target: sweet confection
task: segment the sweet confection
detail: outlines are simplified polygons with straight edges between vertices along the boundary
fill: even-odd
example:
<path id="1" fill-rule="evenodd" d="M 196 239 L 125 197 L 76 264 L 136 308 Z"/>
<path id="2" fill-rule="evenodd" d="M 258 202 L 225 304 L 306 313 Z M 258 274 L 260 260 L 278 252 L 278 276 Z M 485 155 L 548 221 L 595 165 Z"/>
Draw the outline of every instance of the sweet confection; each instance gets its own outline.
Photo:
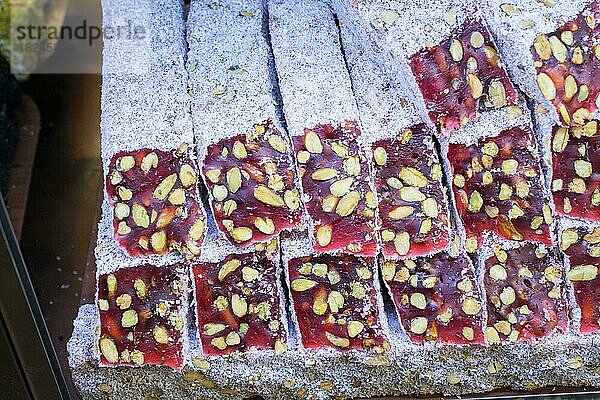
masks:
<path id="1" fill-rule="evenodd" d="M 197 167 L 191 158 L 188 147 L 185 143 L 176 150 L 166 152 L 158 150 L 152 151 L 145 149 L 134 152 L 120 152 L 113 156 L 106 182 L 106 188 L 109 202 L 113 208 L 115 237 L 123 248 L 132 256 L 151 254 L 164 254 L 174 249 L 186 252 L 191 255 L 198 255 L 204 234 L 206 221 L 196 188 L 197 178 Z"/>
<path id="2" fill-rule="evenodd" d="M 245 247 L 254 243 L 268 241 L 283 230 L 294 228 L 301 223 L 304 208 L 292 158 L 292 148 L 276 108 L 276 94 L 270 65 L 271 61 L 268 39 L 262 31 L 266 13 L 262 1 L 255 0 L 238 3 L 216 3 L 192 2 L 188 27 L 190 48 L 188 54 L 187 68 L 189 72 L 193 114 L 199 158 L 202 162 L 202 175 L 207 186 L 212 210 L 219 229 L 230 242 L 239 247 Z M 223 117 L 235 114 L 235 118 Z"/>
<path id="3" fill-rule="evenodd" d="M 550 392 L 562 387 L 600 387 L 598 259 L 600 255 L 597 82 L 597 2 L 589 0 L 523 2 L 438 0 L 218 0 L 103 0 L 105 26 L 121 26 L 126 15 L 145 27 L 149 41 L 105 40 L 102 109 L 102 155 L 105 189 L 95 253 L 97 296 L 94 303 L 81 306 L 68 347 L 73 382 L 83 399 L 241 399 L 323 399 L 477 395 L 497 389 Z"/>
<path id="4" fill-rule="evenodd" d="M 99 276 L 98 283 L 97 303 L 100 317 L 99 347 L 102 363 L 107 366 L 128 365 L 138 366 L 151 364 L 168 366 L 174 369 L 182 368 L 184 353 L 184 338 L 186 337 L 187 277 L 181 265 L 163 268 L 147 265 L 138 267 L 120 269 L 112 273 Z"/>
<path id="5" fill-rule="evenodd" d="M 488 343 L 495 344 L 505 341 L 529 341 L 541 338 L 555 332 L 565 332 L 568 325 L 565 282 L 564 272 L 556 249 L 551 250 L 542 245 L 528 243 L 517 247 L 497 245 L 492 246 L 493 255 L 483 260 L 482 267 L 484 271 L 484 283 L 487 299 L 487 327 L 485 332 Z"/>
<path id="6" fill-rule="evenodd" d="M 412 341 L 420 344 L 427 341 L 456 344 L 484 344 L 484 311 L 482 293 L 476 278 L 473 265 L 467 256 L 453 257 L 446 253 L 439 253 L 431 257 L 399 261 L 381 261 L 382 276 L 388 287 L 404 329 Z"/>
<path id="7" fill-rule="evenodd" d="M 582 224 L 567 224 L 560 232 L 560 248 L 566 254 L 570 264 L 567 278 L 572 283 L 576 300 L 581 313 L 579 324 L 581 333 L 595 333 L 600 329 L 600 316 L 598 284 L 598 258 L 600 258 L 600 227 Z"/>

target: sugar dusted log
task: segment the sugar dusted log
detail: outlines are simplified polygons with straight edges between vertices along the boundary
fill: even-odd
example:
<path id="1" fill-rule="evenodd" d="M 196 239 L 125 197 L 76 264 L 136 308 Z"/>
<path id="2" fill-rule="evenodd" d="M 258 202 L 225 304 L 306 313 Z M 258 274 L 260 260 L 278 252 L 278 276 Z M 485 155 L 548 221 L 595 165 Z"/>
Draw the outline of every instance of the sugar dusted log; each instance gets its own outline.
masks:
<path id="1" fill-rule="evenodd" d="M 569 263 L 569 270 L 567 277 L 573 286 L 575 299 L 580 310 L 580 316 L 579 325 L 581 333 L 588 334 L 600 331 L 600 291 L 598 271 L 598 261 L 600 257 L 600 226 L 582 223 L 575 223 L 566 220 L 561 223 L 562 228 L 560 232 L 560 248 L 567 256 Z"/>
<path id="2" fill-rule="evenodd" d="M 377 190 L 379 215 L 381 223 L 381 239 L 383 243 L 383 253 L 386 257 L 415 256 L 431 253 L 449 247 L 449 215 L 446 195 L 441 182 L 442 168 L 435 150 L 432 137 L 424 125 L 420 124 L 406 129 L 393 138 L 375 141 L 372 145 L 375 174 L 375 186 Z"/>
<path id="3" fill-rule="evenodd" d="M 187 144 L 175 150 L 165 151 L 144 149 L 132 152 L 119 152 L 112 157 L 106 182 L 108 200 L 113 208 L 115 237 L 123 248 L 132 256 L 155 254 L 164 254 L 176 249 L 191 256 L 198 255 L 204 235 L 206 220 L 196 187 L 197 181 L 197 168 Z"/>
<path id="4" fill-rule="evenodd" d="M 600 221 L 600 133 L 597 120 L 592 120 L 582 126 L 574 127 L 562 127 L 557 125 L 552 128 L 552 140 L 551 144 L 552 160 L 552 192 L 557 212 L 563 215 L 589 220 Z"/>
<path id="5" fill-rule="evenodd" d="M 389 351 L 390 347 L 387 337 L 386 326 L 382 319 L 383 310 L 379 292 L 378 279 L 374 257 L 359 257 L 350 254 L 332 255 L 326 254 L 312 255 L 307 238 L 301 233 L 290 239 L 285 239 L 282 243 L 294 320 L 297 325 L 301 340 L 302 347 L 306 349 L 320 349 L 329 347 L 341 350 L 371 350 L 378 353 Z"/>
<path id="6" fill-rule="evenodd" d="M 481 258 L 483 274 L 483 281 L 487 298 L 487 310 L 488 318 L 486 332 L 487 343 L 494 344 L 502 342 L 531 341 L 545 337 L 553 333 L 566 331 L 568 327 L 568 316 L 567 295 L 565 284 L 564 269 L 556 249 L 549 249 L 543 245 L 530 243 L 519 244 L 513 243 L 491 244 L 492 250 L 483 254 Z"/>
<path id="7" fill-rule="evenodd" d="M 99 231 L 97 255 L 100 267 L 115 265 L 125 266 L 148 261 L 140 256 L 161 255 L 160 260 L 156 257 L 151 261 L 161 265 L 175 262 L 180 251 L 192 256 L 197 255 L 204 236 L 205 216 L 196 184 L 199 173 L 193 146 L 194 141 L 187 89 L 187 76 L 183 60 L 186 49 L 183 37 L 182 5 L 178 2 L 142 2 L 133 6 L 133 2 L 106 0 L 104 6 L 104 25 L 114 30 L 121 29 L 124 22 L 123 15 L 129 15 L 144 28 L 144 36 L 131 41 L 118 34 L 107 38 L 104 47 L 102 94 L 102 157 L 106 186 L 106 194 Z M 115 238 L 121 249 L 112 244 Z"/>
<path id="8" fill-rule="evenodd" d="M 489 109 L 500 108 L 515 102 L 517 94 L 505 70 L 490 33 L 481 18 L 468 18 L 459 26 L 454 28 L 450 36 L 432 48 L 425 48 L 410 56 L 410 65 L 424 99 L 431 119 L 441 131 L 450 131 L 459 126 L 463 126 L 479 112 Z"/>
<path id="9" fill-rule="evenodd" d="M 208 0 L 192 2 L 189 18 L 188 37 L 190 49 L 188 60 L 191 92 L 193 96 L 192 106 L 199 156 L 203 163 L 202 174 L 209 192 L 210 203 L 219 229 L 230 242 L 239 247 L 245 247 L 257 242 L 266 242 L 283 230 L 292 229 L 301 222 L 303 209 L 291 155 L 292 150 L 277 114 L 273 78 L 269 65 L 271 57 L 267 40 L 263 31 L 263 22 L 266 17 L 262 1 L 254 0 L 213 2 Z"/>
<path id="10" fill-rule="evenodd" d="M 100 318 L 99 346 L 101 363 L 108 366 L 127 365 L 165 365 L 175 369 L 181 369 L 184 359 L 185 339 L 187 335 L 186 321 L 188 286 L 186 272 L 181 265 L 158 267 L 150 265 L 144 265 L 136 267 L 120 269 L 108 274 L 98 276 L 97 302 Z"/>
<path id="11" fill-rule="evenodd" d="M 407 67 L 399 63 L 387 52 L 374 45 L 368 32 L 350 16 L 340 10 L 339 23 L 345 56 L 360 114 L 363 131 L 361 138 L 372 161 L 378 208 L 379 233 L 384 255 L 389 258 L 417 256 L 436 252 L 448 247 L 450 227 L 447 195 L 441 181 L 442 169 L 434 143 L 432 130 L 424 124 L 415 102 L 401 77 L 409 72 Z"/>
<path id="12" fill-rule="evenodd" d="M 427 342 L 458 344 L 484 344 L 484 303 L 481 290 L 475 276 L 474 268 L 469 258 L 463 255 L 455 257 L 443 252 L 432 256 L 399 261 L 383 260 L 381 266 L 382 276 L 389 290 L 404 330 L 412 341 L 420 344 Z"/>
<path id="13" fill-rule="evenodd" d="M 475 143 L 451 142 L 447 153 L 451 168 L 452 177 L 452 187 L 458 212 L 467 233 L 467 251 L 473 251 L 482 244 L 484 232 L 492 232 L 503 238 L 519 241 L 529 240 L 551 245 L 550 227 L 553 222 L 552 210 L 548 200 L 548 191 L 545 187 L 538 154 L 533 134 L 528 126 L 517 126 L 500 132 L 497 136 L 481 137 Z"/>
<path id="14" fill-rule="evenodd" d="M 241 254 L 229 254 L 223 258 L 219 257 L 217 262 L 204 261 L 191 266 L 195 288 L 196 311 L 198 334 L 205 355 L 224 355 L 233 352 L 243 352 L 253 349 L 274 349 L 277 355 L 287 349 L 287 331 L 280 285 L 279 253 L 277 239 L 273 239 L 269 242 L 258 244 L 254 250 Z M 209 237 L 205 248 L 208 253 L 215 248 L 208 249 L 209 245 L 224 245 L 213 241 L 214 237 Z"/>
<path id="15" fill-rule="evenodd" d="M 582 125 L 591 118 L 598 108 L 598 96 L 600 92 L 597 77 L 600 70 L 600 62 L 598 56 L 600 8 L 597 1 L 581 0 L 554 4 L 549 2 L 530 2 L 511 5 L 502 0 L 487 0 L 481 8 L 499 44 L 500 52 L 506 61 L 507 67 L 515 81 L 526 94 L 541 104 L 547 105 L 552 111 L 554 121 L 563 125 Z"/>
<path id="16" fill-rule="evenodd" d="M 306 200 L 306 208 L 310 218 L 311 238 L 316 252 L 331 252 L 343 250 L 362 255 L 374 255 L 376 251 L 375 222 L 375 203 L 367 158 L 361 146 L 359 118 L 348 75 L 341 51 L 337 29 L 333 15 L 327 3 L 315 0 L 300 3 L 277 0 L 271 0 L 269 4 L 270 26 L 273 48 L 285 113 Z"/>
<path id="17" fill-rule="evenodd" d="M 335 0 L 338 9 L 346 10 L 353 18 L 369 24 L 375 29 L 378 45 L 391 51 L 397 58 L 408 62 L 416 80 L 414 84 L 426 106 L 430 118 L 444 137 L 453 130 L 492 111 L 514 103 L 518 97 L 506 72 L 494 41 L 475 2 L 448 0 L 434 0 L 426 3 L 410 1 L 372 1 L 350 2 Z"/>

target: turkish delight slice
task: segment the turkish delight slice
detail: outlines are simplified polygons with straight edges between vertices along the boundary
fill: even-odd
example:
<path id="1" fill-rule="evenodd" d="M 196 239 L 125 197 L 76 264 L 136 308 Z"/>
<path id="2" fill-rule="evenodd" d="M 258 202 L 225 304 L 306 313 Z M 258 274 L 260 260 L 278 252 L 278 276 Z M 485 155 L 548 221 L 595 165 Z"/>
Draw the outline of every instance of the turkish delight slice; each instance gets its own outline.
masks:
<path id="1" fill-rule="evenodd" d="M 581 333 L 592 333 L 600 331 L 600 289 L 598 271 L 598 261 L 600 257 L 600 226 L 572 226 L 561 231 L 560 248 L 568 256 L 570 267 L 567 277 L 572 283 L 577 304 L 581 311 L 580 328 Z"/>
<path id="2" fill-rule="evenodd" d="M 469 146 L 458 143 L 451 143 L 447 152 L 453 176 L 452 188 L 458 213 L 467 232 L 468 250 L 473 250 L 482 244 L 484 232 L 493 232 L 504 238 L 518 241 L 529 240 L 551 245 L 550 226 L 553 222 L 552 212 L 545 189 L 537 152 L 532 132 L 526 127 L 514 127 L 503 131 L 495 137 L 482 138 L 475 144 Z"/>
<path id="3" fill-rule="evenodd" d="M 382 317 L 383 310 L 379 296 L 378 278 L 374 257 L 360 257 L 350 254 L 333 255 L 329 254 L 311 255 L 310 246 L 307 238 L 303 236 L 294 240 L 286 240 L 281 243 L 285 250 L 284 261 L 287 265 L 288 286 L 293 307 L 293 315 L 299 331 L 302 345 L 305 349 L 317 349 L 331 347 L 340 350 L 371 350 L 377 352 L 389 351 L 390 347 Z"/>
<path id="4" fill-rule="evenodd" d="M 597 120 L 593 120 L 580 127 L 563 127 L 557 126 L 553 128 L 552 151 L 552 191 L 557 212 L 561 214 L 579 218 L 600 221 L 600 133 Z"/>
<path id="5" fill-rule="evenodd" d="M 451 37 L 432 48 L 423 49 L 410 57 L 410 65 L 424 99 L 431 119 L 441 131 L 449 131 L 459 126 L 464 126 L 479 111 L 503 107 L 514 102 L 518 96 L 505 70 L 487 27 L 479 19 L 467 19 L 460 28 L 453 31 Z"/>
<path id="6" fill-rule="evenodd" d="M 128 365 L 165 365 L 178 370 L 183 365 L 184 351 L 184 343 L 186 336 L 185 317 L 187 310 L 187 278 L 183 267 L 179 265 L 160 267 L 149 265 L 143 265 L 138 267 L 124 268 L 98 276 L 98 287 L 97 300 L 100 316 L 99 346 L 101 362 L 107 366 Z"/>
<path id="7" fill-rule="evenodd" d="M 484 344 L 483 326 L 484 322 L 484 307 L 481 291 L 476 279 L 473 265 L 468 257 L 461 255 L 454 257 L 443 251 L 427 258 L 422 257 L 397 261 L 383 259 L 381 264 L 382 276 L 387 285 L 404 329 L 412 341 L 421 344 L 427 341 L 456 344 Z"/>
<path id="8" fill-rule="evenodd" d="M 265 3 L 259 0 L 250 0 L 242 2 L 227 2 L 216 3 L 201 1 L 192 2 L 190 11 L 188 68 L 190 72 L 190 85 L 193 96 L 192 106 L 199 157 L 203 162 L 202 175 L 208 188 L 209 200 L 218 228 L 231 243 L 240 248 L 268 241 L 283 230 L 292 228 L 301 223 L 303 209 L 297 176 L 292 157 L 292 148 L 278 115 L 274 85 L 276 80 L 271 71 L 272 57 L 263 24 L 266 20 Z"/>
<path id="9" fill-rule="evenodd" d="M 343 250 L 362 255 L 374 255 L 376 251 L 375 222 L 375 212 L 376 204 L 369 167 L 362 143 L 358 112 L 349 77 L 341 50 L 338 29 L 329 4 L 325 1 L 313 0 L 302 3 L 273 0 L 269 2 L 269 25 L 280 89 L 284 104 L 284 111 L 294 149 L 295 157 L 300 175 L 314 248 L 318 252 L 331 252 Z"/>
<path id="10" fill-rule="evenodd" d="M 206 218 L 200 202 L 196 184 L 198 171 L 187 145 L 183 144 L 177 150 L 167 151 L 152 149 L 145 149 L 129 152 L 119 152 L 112 157 L 106 181 L 106 189 L 109 201 L 113 209 L 114 236 L 125 250 L 132 256 L 155 254 L 164 254 L 176 250 L 195 256 L 199 254 L 206 226 Z"/>
<path id="11" fill-rule="evenodd" d="M 536 37 L 531 48 L 532 53 L 537 73 L 536 82 L 543 96 L 554 105 L 563 124 L 567 126 L 575 126 L 582 125 L 592 118 L 592 114 L 600 107 L 600 84 L 597 78 L 600 73 L 600 29 L 596 21 L 600 16 L 600 6 L 594 1 L 571 21 L 565 24 L 550 34 L 541 34 Z"/>
<path id="12" fill-rule="evenodd" d="M 203 350 L 206 355 L 222 355 L 237 351 L 246 351 L 254 348 L 261 349 L 275 349 L 276 354 L 286 350 L 287 336 L 280 295 L 279 281 L 278 248 L 277 239 L 272 239 L 269 243 L 258 245 L 259 250 L 242 254 L 231 254 L 218 262 L 204 262 L 193 265 L 192 272 L 194 277 L 197 320 Z"/>
<path id="13" fill-rule="evenodd" d="M 267 241 L 283 230 L 295 227 L 301 220 L 300 194 L 296 186 L 296 175 L 288 152 L 289 147 L 285 138 L 268 122 L 255 126 L 256 137 L 238 135 L 209 146 L 203 167 L 203 173 L 209 190 L 212 194 L 212 209 L 219 228 L 233 244 L 244 246 L 256 242 Z"/>
<path id="14" fill-rule="evenodd" d="M 394 138 L 376 141 L 372 144 L 375 173 L 375 186 L 377 190 L 379 215 L 381 223 L 381 237 L 383 244 L 383 254 L 387 257 L 405 256 L 409 257 L 432 253 L 447 248 L 449 243 L 448 205 L 441 181 L 442 169 L 433 143 L 433 139 L 423 123 L 406 129 Z"/>
<path id="15" fill-rule="evenodd" d="M 492 246 L 493 253 L 482 259 L 484 279 L 483 280 L 487 298 L 488 321 L 485 335 L 488 343 L 495 344 L 504 341 L 530 341 L 544 337 L 554 332 L 565 332 L 568 326 L 566 295 L 563 267 L 556 249 L 550 249 L 541 244 L 527 243 L 523 244 L 503 246 L 497 243 Z"/>
<path id="16" fill-rule="evenodd" d="M 312 129 L 306 130 L 303 137 L 294 137 L 294 146 L 302 180 L 303 191 L 310 196 L 305 205 L 310 216 L 315 222 L 314 236 L 315 240 L 315 249 L 319 252 L 333 251 L 343 249 L 357 254 L 374 255 L 377 247 L 374 231 L 376 199 L 369 183 L 369 169 L 365 156 L 355 138 L 359 133 L 355 124 L 348 123 L 343 127 L 334 127 L 330 125 L 319 125 Z"/>

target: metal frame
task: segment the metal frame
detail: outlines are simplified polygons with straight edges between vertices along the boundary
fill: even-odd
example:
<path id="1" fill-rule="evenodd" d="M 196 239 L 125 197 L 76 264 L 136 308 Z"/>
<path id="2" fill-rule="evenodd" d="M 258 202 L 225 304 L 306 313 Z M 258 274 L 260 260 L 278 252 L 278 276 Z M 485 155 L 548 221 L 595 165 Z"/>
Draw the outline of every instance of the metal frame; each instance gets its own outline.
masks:
<path id="1" fill-rule="evenodd" d="M 22 382 L 30 399 L 39 400 L 69 399 L 67 385 L 48 331 L 26 266 L 19 248 L 18 242 L 14 234 L 2 196 L 0 194 L 0 270 L 2 274 L 0 281 L 0 321 L 4 328 L 6 340 L 12 350 L 13 359 Z"/>

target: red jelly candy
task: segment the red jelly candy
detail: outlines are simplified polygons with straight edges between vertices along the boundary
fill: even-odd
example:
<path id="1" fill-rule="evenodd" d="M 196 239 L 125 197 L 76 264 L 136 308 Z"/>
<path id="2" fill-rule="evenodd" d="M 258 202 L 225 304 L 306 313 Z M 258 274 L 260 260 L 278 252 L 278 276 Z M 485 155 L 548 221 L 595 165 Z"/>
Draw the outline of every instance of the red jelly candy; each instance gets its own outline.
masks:
<path id="1" fill-rule="evenodd" d="M 197 177 L 197 168 L 185 144 L 175 151 L 167 151 L 143 149 L 135 152 L 119 152 L 112 158 L 108 175 L 106 179 L 106 188 L 109 201 L 114 211 L 114 235 L 124 249 L 132 256 L 168 253 L 173 250 L 178 250 L 191 255 L 198 255 L 204 236 L 206 224 L 206 218 L 203 207 L 199 203 L 196 185 Z"/>
<path id="2" fill-rule="evenodd" d="M 99 345 L 102 363 L 106 365 L 165 365 L 178 370 L 183 364 L 183 343 L 185 335 L 185 316 L 187 309 L 187 285 L 184 272 L 180 266 L 160 267 L 145 265 L 137 267 L 120 269 L 112 273 L 101 275 L 98 279 L 98 305 L 100 312 L 100 336 Z"/>
<path id="3" fill-rule="evenodd" d="M 488 314 L 486 337 L 488 343 L 493 344 L 503 341 L 529 341 L 546 336 L 556 331 L 565 332 L 568 326 L 566 297 L 562 266 L 556 250 L 549 249 L 542 245 L 528 243 L 518 247 L 504 250 L 497 245 L 493 247 L 494 255 L 484 260 L 484 286 L 487 294 Z"/>
<path id="4" fill-rule="evenodd" d="M 382 261 L 382 276 L 388 287 L 405 331 L 413 342 L 421 344 L 427 341 L 456 344 L 483 343 L 483 310 L 482 295 L 475 278 L 474 268 L 470 260 L 464 256 L 452 257 L 442 252 L 428 258 L 418 258 L 414 260 L 393 261 L 389 260 Z"/>
<path id="5" fill-rule="evenodd" d="M 402 256 L 409 257 L 433 253 L 448 247 L 449 239 L 448 212 L 447 200 L 441 184 L 442 170 L 432 138 L 424 125 L 420 124 L 405 130 L 396 137 L 375 142 L 372 146 L 374 158 L 375 184 L 378 196 L 378 206 L 381 223 L 381 237 L 383 244 L 383 254 L 388 258 Z"/>
<path id="6" fill-rule="evenodd" d="M 361 258 L 348 254 L 334 255 L 325 254 L 292 259 L 288 263 L 289 278 L 291 297 L 303 347 L 309 349 L 332 347 L 340 350 L 359 349 L 370 349 L 381 352 L 389 349 L 389 344 L 382 328 L 378 300 L 378 291 L 374 278 L 374 261 L 373 257 Z"/>
<path id="7" fill-rule="evenodd" d="M 562 122 L 567 126 L 583 125 L 585 121 L 591 119 L 591 114 L 599 108 L 600 100 L 600 81 L 598 77 L 600 73 L 600 29 L 596 21 L 600 20 L 600 8 L 595 1 L 574 20 L 564 25 L 552 34 L 537 36 L 531 49 L 535 62 L 537 73 L 537 84 L 545 98 L 552 102 L 560 116 Z"/>
<path id="8" fill-rule="evenodd" d="M 474 116 L 477 111 L 502 107 L 516 101 L 516 92 L 503 66 L 488 29 L 482 22 L 470 19 L 448 39 L 435 47 L 422 50 L 411 57 L 410 65 L 429 112 L 430 118 L 443 133 L 465 124 Z"/>
<path id="9" fill-rule="evenodd" d="M 582 333 L 594 333 L 600 331 L 600 278 L 598 274 L 598 270 L 600 255 L 600 227 L 591 228 L 581 227 L 565 229 L 561 233 L 560 248 L 569 256 L 570 268 L 567 278 L 573 283 L 575 297 L 578 305 L 581 310 L 581 316 L 580 329 Z"/>
<path id="10" fill-rule="evenodd" d="M 598 128 L 598 122 L 594 120 L 587 123 L 583 126 L 567 128 L 556 126 L 553 131 L 552 151 L 553 161 L 553 175 L 552 190 L 557 212 L 561 214 L 591 220 L 600 221 L 600 132 Z"/>
<path id="11" fill-rule="evenodd" d="M 468 238 L 468 250 L 472 251 L 475 241 L 480 245 L 485 231 L 495 233 L 504 238 L 520 241 L 529 240 L 551 245 L 549 226 L 554 220 L 543 186 L 543 177 L 540 170 L 539 161 L 532 133 L 527 129 L 516 127 L 502 132 L 498 136 L 480 140 L 477 144 L 468 147 L 461 144 L 450 144 L 448 153 L 453 175 L 453 183 L 452 187 L 458 212 L 467 232 Z"/>
<path id="12" fill-rule="evenodd" d="M 283 230 L 296 226 L 301 221 L 300 194 L 295 185 L 295 175 L 287 142 L 281 134 L 273 126 L 270 121 L 255 126 L 256 135 L 252 137 L 240 135 L 209 146 L 204 162 L 203 172 L 208 188 L 212 195 L 212 208 L 219 228 L 234 245 L 242 247 L 258 242 L 267 241 Z"/>
<path id="13" fill-rule="evenodd" d="M 360 131 L 355 123 L 348 121 L 345 126 L 319 125 L 311 129 L 306 129 L 304 135 L 293 138 L 294 149 L 302 180 L 303 191 L 308 198 L 306 205 L 307 210 L 314 223 L 315 248 L 317 252 L 335 251 L 344 249 L 356 254 L 365 255 L 374 255 L 377 249 L 374 230 L 376 201 L 369 184 L 370 180 L 368 163 L 357 141 Z"/>
<path id="14" fill-rule="evenodd" d="M 222 355 L 237 351 L 245 351 L 252 348 L 273 349 L 278 353 L 286 349 L 286 331 L 281 304 L 278 271 L 274 260 L 263 251 L 259 251 L 251 253 L 229 255 L 223 261 L 216 263 L 202 263 L 193 266 L 199 333 L 205 355 Z M 272 242 L 276 247 L 276 240 Z"/>

